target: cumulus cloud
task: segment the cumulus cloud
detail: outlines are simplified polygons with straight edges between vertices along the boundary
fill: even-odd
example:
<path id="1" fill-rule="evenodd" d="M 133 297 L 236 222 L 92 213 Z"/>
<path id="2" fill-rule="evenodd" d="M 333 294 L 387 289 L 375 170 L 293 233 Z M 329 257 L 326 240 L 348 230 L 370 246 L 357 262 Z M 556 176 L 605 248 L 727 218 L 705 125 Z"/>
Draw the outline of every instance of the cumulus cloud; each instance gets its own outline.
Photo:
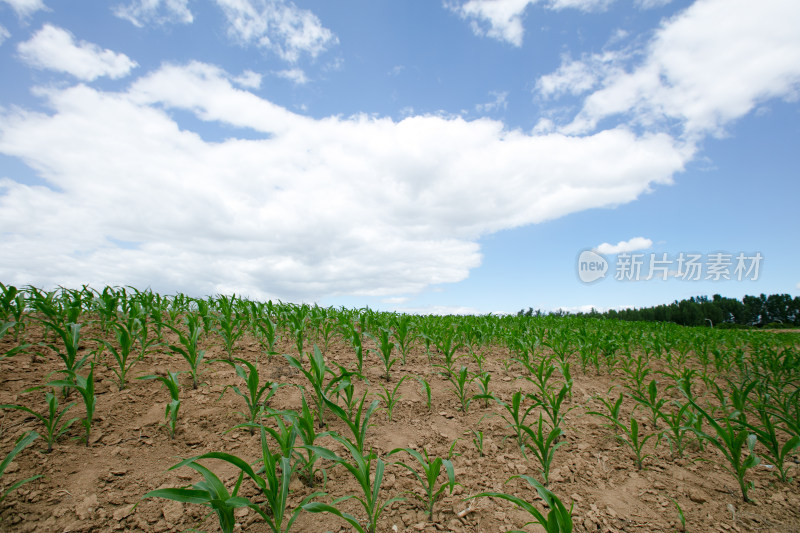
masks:
<path id="1" fill-rule="evenodd" d="M 251 89 L 256 89 L 260 88 L 262 77 L 261 75 L 257 73 L 250 70 L 246 70 L 239 76 L 232 80 L 241 87 Z"/>
<path id="2" fill-rule="evenodd" d="M 46 23 L 30 40 L 20 43 L 17 48 L 20 58 L 34 67 L 68 73 L 82 80 L 91 81 L 102 76 L 106 76 L 116 79 L 126 76 L 137 64 L 125 55 L 102 48 L 95 44 L 82 41 L 76 43 L 74 37 L 68 31 Z"/>
<path id="3" fill-rule="evenodd" d="M 640 250 L 649 249 L 653 244 L 652 240 L 642 237 L 635 237 L 627 241 L 621 241 L 614 245 L 607 243 L 603 243 L 596 247 L 595 249 L 598 253 L 608 255 L 613 255 L 626 252 L 631 252 Z"/>
<path id="4" fill-rule="evenodd" d="M 485 103 L 476 105 L 476 110 L 480 113 L 488 113 L 497 110 L 503 110 L 507 109 L 508 103 L 507 99 L 509 94 L 508 91 L 491 91 L 489 95 L 493 97 L 492 101 Z"/>
<path id="5" fill-rule="evenodd" d="M 42 0 L 1 0 L 12 7 L 19 17 L 26 17 L 40 10 L 47 9 Z"/>
<path id="6" fill-rule="evenodd" d="M 696 139 L 708 135 L 722 135 L 727 124 L 749 112 L 762 102 L 770 98 L 797 96 L 800 79 L 800 3 L 783 0 L 765 0 L 756 6 L 747 0 L 698 0 L 684 11 L 662 23 L 640 58 L 620 53 L 591 55 L 576 61 L 566 60 L 555 73 L 540 78 L 538 86 L 543 95 L 552 96 L 561 93 L 586 94 L 580 111 L 571 123 L 561 129 L 564 133 L 579 134 L 593 131 L 601 120 L 614 116 L 651 130 L 666 129 L 677 123 L 686 137 Z"/>
<path id="7" fill-rule="evenodd" d="M 275 74 L 280 77 L 288 80 L 292 82 L 297 85 L 304 85 L 309 81 L 305 73 L 302 69 L 298 68 L 292 68 L 294 69 L 289 69 L 278 71 Z"/>
<path id="8" fill-rule="evenodd" d="M 0 45 L 2 45 L 5 40 L 10 37 L 10 33 L 6 28 L 1 25 L 0 26 Z"/>
<path id="9" fill-rule="evenodd" d="M 298 8 L 294 3 L 288 0 L 215 0 L 225 15 L 228 25 L 228 33 L 235 39 L 245 45 L 253 45 L 273 51 L 284 60 L 294 63 L 304 54 L 314 58 L 339 41 L 330 29 L 324 28 L 318 17 L 310 11 Z"/>
<path id="10" fill-rule="evenodd" d="M 173 23 L 191 24 L 194 20 L 193 15 L 188 7 L 189 0 L 133 0 L 127 4 L 119 5 L 113 9 L 114 14 L 118 17 L 129 21 L 137 27 L 142 27 L 150 23 L 162 24 Z"/>
<path id="11" fill-rule="evenodd" d="M 432 285 L 463 280 L 482 261 L 477 238 L 496 231 L 551 219 L 584 209 L 628 203 L 681 170 L 693 152 L 664 134 L 637 135 L 622 127 L 577 138 L 560 134 L 530 135 L 488 119 L 468 121 L 458 117 L 411 116 L 402 120 L 363 115 L 314 119 L 299 115 L 234 85 L 234 77 L 215 66 L 196 62 L 183 65 L 166 65 L 134 81 L 123 92 L 108 92 L 82 85 L 41 90 L 51 113 L 7 109 L 0 116 L 0 153 L 21 158 L 41 176 L 47 186 L 26 185 L 7 178 L 0 182 L 0 227 L 4 228 L 0 277 L 14 283 L 55 284 L 107 283 L 176 288 L 195 295 L 224 292 L 307 301 L 340 293 L 391 297 L 412 294 Z M 188 111 L 201 120 L 249 130 L 246 136 L 213 143 L 178 125 L 169 114 L 174 110 Z"/>
<path id="12" fill-rule="evenodd" d="M 455 1 L 445 1 L 445 6 L 469 22 L 474 33 L 480 36 L 486 36 L 507 42 L 518 47 L 522 45 L 524 33 L 523 20 L 526 9 L 530 6 L 537 4 L 541 4 L 548 9 L 557 10 L 569 8 L 578 9 L 586 11 L 604 8 L 614 0 L 469 0 L 465 2 Z"/>

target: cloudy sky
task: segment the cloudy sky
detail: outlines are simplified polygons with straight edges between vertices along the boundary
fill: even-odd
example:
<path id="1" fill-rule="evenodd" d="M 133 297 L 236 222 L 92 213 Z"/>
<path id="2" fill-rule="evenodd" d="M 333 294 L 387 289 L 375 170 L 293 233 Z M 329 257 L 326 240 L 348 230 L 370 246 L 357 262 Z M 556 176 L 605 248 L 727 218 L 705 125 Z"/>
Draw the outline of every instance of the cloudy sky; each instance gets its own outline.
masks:
<path id="1" fill-rule="evenodd" d="M 197 296 L 230 292 L 254 297 L 424 312 L 512 312 L 529 307 L 547 309 L 652 305 L 700 294 L 800 293 L 797 216 L 800 193 L 800 4 L 795 0 L 380 0 L 131 0 L 67 3 L 50 0 L 0 0 L 0 281 L 37 287 L 125 285 Z M 587 284 L 577 261 L 586 250 L 607 263 L 605 276 Z"/>

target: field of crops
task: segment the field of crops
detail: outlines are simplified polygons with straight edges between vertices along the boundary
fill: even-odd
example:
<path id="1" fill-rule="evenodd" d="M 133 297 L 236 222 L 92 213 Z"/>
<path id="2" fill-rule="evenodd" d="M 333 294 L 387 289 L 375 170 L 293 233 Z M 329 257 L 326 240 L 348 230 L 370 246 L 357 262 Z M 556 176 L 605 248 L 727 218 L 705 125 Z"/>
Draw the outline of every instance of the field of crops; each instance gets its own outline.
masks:
<path id="1" fill-rule="evenodd" d="M 420 316 L 247 300 L 230 295 L 204 299 L 119 288 L 41 290 L 0 285 L 0 531 L 455 531 L 459 532 L 552 531 L 800 531 L 800 336 L 795 332 L 725 330 L 568 317 L 480 316 Z"/>

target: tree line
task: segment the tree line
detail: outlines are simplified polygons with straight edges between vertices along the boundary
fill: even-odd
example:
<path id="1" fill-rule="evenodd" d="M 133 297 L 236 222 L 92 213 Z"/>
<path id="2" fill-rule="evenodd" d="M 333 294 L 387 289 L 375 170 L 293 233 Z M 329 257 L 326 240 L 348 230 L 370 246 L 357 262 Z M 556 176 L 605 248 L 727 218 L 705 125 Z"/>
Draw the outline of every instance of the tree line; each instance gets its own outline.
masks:
<path id="1" fill-rule="evenodd" d="M 698 296 L 652 307 L 617 309 L 600 312 L 594 309 L 587 313 L 570 313 L 559 310 L 548 314 L 585 316 L 630 321 L 661 322 L 671 322 L 686 326 L 741 327 L 789 327 L 800 326 L 800 296 L 793 297 L 788 294 L 778 294 L 753 296 L 747 295 L 740 300 L 715 294 L 710 298 L 706 296 Z M 540 316 L 546 313 L 531 308 L 520 310 L 517 314 L 521 316 Z"/>

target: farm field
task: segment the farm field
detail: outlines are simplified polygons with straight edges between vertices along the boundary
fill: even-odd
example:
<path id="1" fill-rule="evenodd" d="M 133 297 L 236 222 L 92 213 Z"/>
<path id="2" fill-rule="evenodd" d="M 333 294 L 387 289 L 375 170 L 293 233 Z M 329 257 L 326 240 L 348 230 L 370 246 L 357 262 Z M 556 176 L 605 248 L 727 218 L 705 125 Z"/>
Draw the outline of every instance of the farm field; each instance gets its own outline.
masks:
<path id="1" fill-rule="evenodd" d="M 200 299 L 119 288 L 42 290 L 2 287 L 0 355 L 0 461 L 12 453 L 19 438 L 39 433 L 0 470 L 0 531 L 274 531 L 346 531 L 443 531 L 466 532 L 544 531 L 525 505 L 553 520 L 547 531 L 800 531 L 800 337 L 799 333 L 709 329 L 569 317 L 477 316 L 420 316 L 247 300 L 228 296 Z M 421 462 L 434 467 L 429 498 Z M 217 505 L 217 513 L 200 503 L 204 499 Z"/>

